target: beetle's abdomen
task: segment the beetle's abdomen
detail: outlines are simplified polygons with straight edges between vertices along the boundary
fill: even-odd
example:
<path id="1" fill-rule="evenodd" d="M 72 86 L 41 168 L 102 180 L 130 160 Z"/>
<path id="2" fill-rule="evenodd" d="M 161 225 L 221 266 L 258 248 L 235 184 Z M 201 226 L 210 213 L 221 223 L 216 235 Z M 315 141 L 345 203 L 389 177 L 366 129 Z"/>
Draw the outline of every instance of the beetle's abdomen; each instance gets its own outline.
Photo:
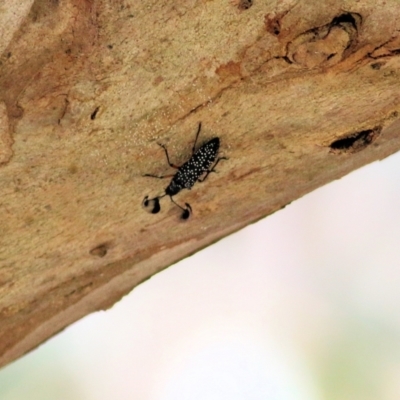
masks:
<path id="1" fill-rule="evenodd" d="M 214 162 L 217 156 L 219 148 L 219 138 L 213 138 L 198 149 L 188 161 L 181 166 L 171 182 L 170 187 L 172 183 L 181 190 L 185 188 L 190 189 L 204 173 L 208 171 L 211 166 Z"/>

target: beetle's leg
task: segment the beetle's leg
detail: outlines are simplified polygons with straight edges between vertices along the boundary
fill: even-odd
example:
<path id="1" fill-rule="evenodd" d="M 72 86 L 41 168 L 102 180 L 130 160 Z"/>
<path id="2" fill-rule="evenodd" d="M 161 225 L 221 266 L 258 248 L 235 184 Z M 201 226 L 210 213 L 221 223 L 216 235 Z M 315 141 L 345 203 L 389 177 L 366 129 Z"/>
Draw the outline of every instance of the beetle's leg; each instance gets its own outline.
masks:
<path id="1" fill-rule="evenodd" d="M 173 167 L 171 168 L 179 169 L 179 166 L 176 165 L 171 163 L 169 157 L 167 149 L 165 145 L 158 143 L 157 144 L 164 149 L 169 166 Z"/>
<path id="2" fill-rule="evenodd" d="M 199 122 L 198 129 L 196 135 L 195 141 L 192 149 L 192 155 L 194 154 L 196 150 L 196 146 L 199 134 L 201 130 L 201 122 Z"/>
<path id="3" fill-rule="evenodd" d="M 178 204 L 173 200 L 172 196 L 170 196 L 171 201 L 184 212 L 182 213 L 181 218 L 181 219 L 185 220 L 189 218 L 192 212 L 192 209 L 190 205 L 191 204 L 185 203 L 186 208 L 184 208 Z"/>
<path id="4" fill-rule="evenodd" d="M 145 174 L 142 176 L 147 177 L 151 177 L 161 179 L 170 178 L 174 176 L 174 174 L 172 174 L 160 176 L 149 174 Z"/>
<path id="5" fill-rule="evenodd" d="M 215 167 L 216 167 L 220 160 L 228 160 L 228 158 L 226 157 L 221 157 L 217 159 L 217 160 L 211 169 L 206 172 L 205 176 L 201 179 L 199 177 L 198 182 L 204 182 L 205 180 L 211 172 L 218 172 L 216 171 L 215 171 Z"/>

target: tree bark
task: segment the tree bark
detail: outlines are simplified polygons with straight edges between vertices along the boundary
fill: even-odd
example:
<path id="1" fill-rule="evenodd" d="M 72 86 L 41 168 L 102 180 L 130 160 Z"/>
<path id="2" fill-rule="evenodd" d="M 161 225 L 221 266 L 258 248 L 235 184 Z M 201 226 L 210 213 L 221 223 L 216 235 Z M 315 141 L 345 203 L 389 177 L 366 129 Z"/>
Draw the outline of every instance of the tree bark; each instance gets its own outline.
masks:
<path id="1" fill-rule="evenodd" d="M 0 175 L 1 179 L 0 274 L 0 365 L 5 365 L 88 313 L 109 307 L 138 284 L 164 268 L 231 233 L 278 210 L 303 195 L 366 164 L 386 157 L 400 149 L 400 2 L 367 0 L 311 2 L 304 0 L 235 0 L 227 1 L 187 0 L 170 1 L 40 0 L 3 1 L 0 28 Z M 215 173 L 189 191 L 185 190 L 173 198 L 180 206 L 189 203 L 194 211 L 187 221 L 180 220 L 181 210 L 166 198 L 160 201 L 161 211 L 154 215 L 142 207 L 143 197 L 161 195 L 170 181 L 145 178 L 143 174 L 173 175 L 158 142 L 167 146 L 172 163 L 180 165 L 189 159 L 199 121 L 203 127 L 198 141 L 203 143 L 213 137 L 220 137 L 220 155 L 229 158 L 220 162 Z"/>

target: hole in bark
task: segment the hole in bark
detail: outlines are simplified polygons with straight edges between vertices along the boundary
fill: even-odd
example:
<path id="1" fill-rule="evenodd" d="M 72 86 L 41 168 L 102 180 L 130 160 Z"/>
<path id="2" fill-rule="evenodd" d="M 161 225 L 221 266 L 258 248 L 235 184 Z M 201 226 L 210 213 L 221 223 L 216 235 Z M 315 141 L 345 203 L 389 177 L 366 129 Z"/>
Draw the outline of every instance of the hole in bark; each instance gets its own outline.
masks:
<path id="1" fill-rule="evenodd" d="M 375 70 L 378 70 L 386 63 L 382 62 L 376 62 L 372 64 L 371 63 L 370 67 Z"/>
<path id="2" fill-rule="evenodd" d="M 363 149 L 372 143 L 379 135 L 383 127 L 379 126 L 372 129 L 366 130 L 359 132 L 353 134 L 341 139 L 334 141 L 330 146 L 331 149 L 336 152 L 355 152 Z"/>
<path id="3" fill-rule="evenodd" d="M 90 254 L 94 256 L 101 257 L 101 258 L 105 256 L 106 256 L 107 253 L 109 248 L 109 243 L 104 243 L 90 250 Z"/>
<path id="4" fill-rule="evenodd" d="M 332 20 L 331 26 L 339 25 L 345 23 L 350 23 L 357 31 L 357 22 L 356 18 L 361 19 L 361 16 L 357 14 L 348 13 L 344 13 L 336 17 Z"/>
<path id="5" fill-rule="evenodd" d="M 253 0 L 239 0 L 238 7 L 241 10 L 246 10 L 250 8 L 253 4 Z"/>
<path id="6" fill-rule="evenodd" d="M 96 107 L 94 111 L 92 113 L 90 117 L 92 121 L 93 120 L 95 119 L 100 107 Z"/>
<path id="7" fill-rule="evenodd" d="M 265 27 L 268 32 L 273 35 L 278 36 L 280 35 L 282 30 L 281 27 L 281 21 L 283 18 L 287 13 L 288 12 L 283 12 L 285 13 L 280 13 L 278 14 L 274 13 L 266 14 L 264 17 L 264 21 Z"/>

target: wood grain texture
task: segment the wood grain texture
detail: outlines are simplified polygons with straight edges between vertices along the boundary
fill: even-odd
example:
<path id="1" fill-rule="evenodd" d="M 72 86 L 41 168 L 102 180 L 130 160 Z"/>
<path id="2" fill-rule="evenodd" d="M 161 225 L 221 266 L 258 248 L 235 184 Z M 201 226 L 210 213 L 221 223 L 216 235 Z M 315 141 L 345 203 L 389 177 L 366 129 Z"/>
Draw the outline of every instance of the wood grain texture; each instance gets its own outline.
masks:
<path id="1" fill-rule="evenodd" d="M 14 2 L 7 0 L 0 13 L 0 49 L 0 207 L 2 218 L 0 229 L 0 365 L 7 364 L 84 315 L 108 307 L 153 274 L 225 236 L 276 211 L 305 194 L 368 163 L 381 159 L 400 150 L 400 3 L 396 0 L 325 1 L 318 4 L 304 0 L 282 1 L 150 0 L 136 1 L 42 0 Z M 161 174 L 170 171 L 157 141 L 168 146 L 173 163 L 180 164 L 188 159 L 199 120 L 203 123 L 202 141 L 218 135 L 223 156 L 230 158 L 218 165 L 218 173 L 175 197 L 177 201 L 190 203 L 194 213 L 188 221 L 179 221 L 180 211 L 164 198 L 160 214 L 150 215 L 140 206 L 144 196 L 161 194 L 168 183 L 142 176 L 146 173 Z"/>

